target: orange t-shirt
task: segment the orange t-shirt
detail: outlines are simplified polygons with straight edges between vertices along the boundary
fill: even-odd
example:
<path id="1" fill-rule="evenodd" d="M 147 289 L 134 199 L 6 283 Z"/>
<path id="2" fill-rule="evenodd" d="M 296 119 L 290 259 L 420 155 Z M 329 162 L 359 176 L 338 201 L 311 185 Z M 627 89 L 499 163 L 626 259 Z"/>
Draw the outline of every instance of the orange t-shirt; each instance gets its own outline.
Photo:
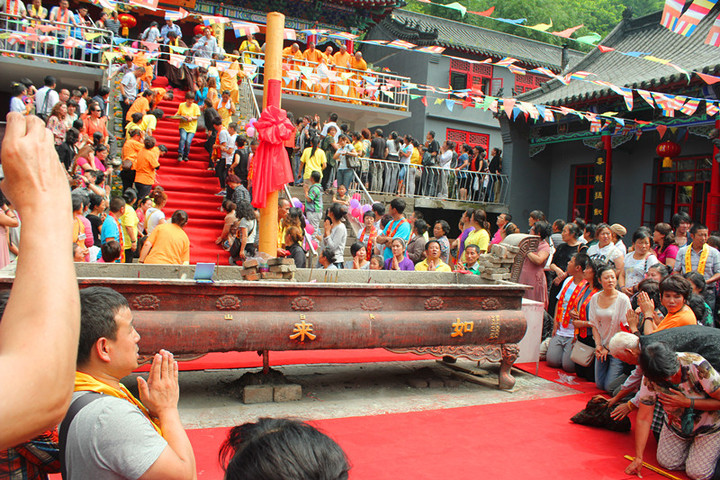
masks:
<path id="1" fill-rule="evenodd" d="M 188 236 L 179 225 L 171 223 L 166 223 L 157 226 L 146 240 L 152 244 L 151 250 L 145 258 L 144 263 L 149 264 L 170 264 L 181 265 L 189 262 L 189 251 L 190 245 Z"/>
<path id="2" fill-rule="evenodd" d="M 663 319 L 655 330 L 655 332 L 671 328 L 689 325 L 697 325 L 697 320 L 693 312 L 689 307 L 685 306 L 678 312 L 673 314 L 669 314 Z"/>
<path id="3" fill-rule="evenodd" d="M 153 103 L 156 109 L 158 107 L 157 106 L 163 99 L 167 91 L 166 89 L 158 87 L 152 89 L 154 93 L 153 102 Z"/>
<path id="4" fill-rule="evenodd" d="M 147 98 L 143 96 L 139 96 L 133 103 L 129 109 L 125 120 L 130 121 L 133 114 L 139 112 L 144 114 L 148 112 L 150 108 L 149 102 Z"/>
<path id="5" fill-rule="evenodd" d="M 121 152 L 121 156 L 123 160 L 127 159 L 131 160 L 133 164 L 133 168 L 135 168 L 138 155 L 139 152 L 145 148 L 143 142 L 138 141 L 132 138 L 126 140 L 124 144 Z"/>
<path id="6" fill-rule="evenodd" d="M 152 185 L 155 183 L 156 171 L 155 169 L 159 166 L 159 156 L 160 152 L 159 148 L 155 147 L 150 150 L 144 148 L 138 152 L 135 167 L 136 173 L 135 182 L 147 185 Z"/>

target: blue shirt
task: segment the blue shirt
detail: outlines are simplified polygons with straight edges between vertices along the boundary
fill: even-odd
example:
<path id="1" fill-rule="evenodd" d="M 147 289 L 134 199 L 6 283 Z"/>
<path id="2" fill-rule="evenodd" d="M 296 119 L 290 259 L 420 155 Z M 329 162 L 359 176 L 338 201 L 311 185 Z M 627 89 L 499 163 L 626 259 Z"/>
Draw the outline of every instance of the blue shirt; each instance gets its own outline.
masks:
<path id="1" fill-rule="evenodd" d="M 389 233 L 394 231 L 399 222 L 403 222 L 403 224 L 398 227 L 392 238 L 400 238 L 404 240 L 406 245 L 409 241 L 411 230 L 411 224 L 404 218 L 396 221 L 394 220 L 389 223 L 383 231 L 382 236 L 389 236 Z M 392 257 L 392 249 L 387 245 L 383 252 L 383 256 L 386 261 Z"/>
<path id="2" fill-rule="evenodd" d="M 108 238 L 113 238 L 120 243 L 123 244 L 123 238 L 120 233 L 117 222 L 111 215 L 108 215 L 103 223 L 101 227 L 101 244 L 105 244 Z"/>

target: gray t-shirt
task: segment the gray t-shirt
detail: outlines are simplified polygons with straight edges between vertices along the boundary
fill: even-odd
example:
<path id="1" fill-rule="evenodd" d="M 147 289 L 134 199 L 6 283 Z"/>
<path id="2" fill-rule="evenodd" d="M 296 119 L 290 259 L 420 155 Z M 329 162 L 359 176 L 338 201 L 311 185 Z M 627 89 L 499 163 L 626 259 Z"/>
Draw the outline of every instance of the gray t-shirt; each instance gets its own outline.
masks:
<path id="1" fill-rule="evenodd" d="M 68 431 L 66 451 L 68 478 L 72 480 L 92 480 L 138 479 L 155 463 L 168 444 L 164 438 L 158 434 L 150 422 L 137 407 L 126 400 L 110 396 L 103 396 L 82 408 L 73 420 Z M 74 400 L 88 392 L 76 392 L 72 395 Z"/>

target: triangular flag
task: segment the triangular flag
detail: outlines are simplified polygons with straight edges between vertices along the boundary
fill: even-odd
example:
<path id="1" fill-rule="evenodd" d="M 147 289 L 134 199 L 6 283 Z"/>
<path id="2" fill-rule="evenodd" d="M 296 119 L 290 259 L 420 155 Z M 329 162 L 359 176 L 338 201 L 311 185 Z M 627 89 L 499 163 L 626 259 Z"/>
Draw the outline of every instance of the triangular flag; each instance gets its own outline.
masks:
<path id="1" fill-rule="evenodd" d="M 598 45 L 598 50 L 599 48 L 600 52 L 605 53 L 610 52 L 616 50 L 613 48 L 601 45 Z"/>
<path id="2" fill-rule="evenodd" d="M 158 0 L 129 0 L 129 3 L 133 4 L 137 6 L 151 10 L 157 10 L 158 2 Z"/>
<path id="3" fill-rule="evenodd" d="M 673 30 L 681 14 L 685 4 L 685 0 L 666 0 L 662 14 L 661 20 L 660 24 L 668 29 Z"/>
<path id="4" fill-rule="evenodd" d="M 427 97 L 425 96 L 424 95 L 421 99 L 421 101 L 426 108 L 428 106 Z"/>
<path id="5" fill-rule="evenodd" d="M 720 107 L 716 104 L 712 102 L 706 101 L 706 112 L 709 117 L 713 117 L 717 115 L 720 111 Z"/>
<path id="6" fill-rule="evenodd" d="M 473 11 L 469 11 L 467 12 L 476 15 L 488 17 L 494 12 L 495 8 L 495 6 L 491 7 L 487 10 L 480 12 Z M 417 0 L 420 1 L 425 1 L 426 3 L 430 3 L 430 1 L 428 0 Z"/>
<path id="7" fill-rule="evenodd" d="M 445 102 L 446 106 L 450 112 L 452 112 L 455 104 L 455 101 L 450 99 L 446 99 Z"/>
<path id="8" fill-rule="evenodd" d="M 585 26 L 581 24 L 577 26 L 569 28 L 565 30 L 557 32 L 550 32 L 554 35 L 559 36 L 565 38 L 570 38 L 571 35 L 576 31 Z"/>
<path id="9" fill-rule="evenodd" d="M 660 136 L 660 138 L 661 140 L 664 136 L 667 130 L 667 126 L 663 125 L 657 125 L 656 128 Z"/>
<path id="10" fill-rule="evenodd" d="M 453 2 L 453 3 L 445 5 L 439 4 L 434 4 L 436 5 L 443 6 L 446 8 L 452 9 L 457 11 L 460 12 L 461 16 L 464 17 L 467 11 L 466 7 L 456 2 Z"/>
<path id="11" fill-rule="evenodd" d="M 712 85 L 718 82 L 720 82 L 720 77 L 713 76 L 711 75 L 698 72 L 695 72 L 699 77 L 709 85 Z"/>
<path id="12" fill-rule="evenodd" d="M 596 33 L 592 33 L 592 34 L 576 38 L 575 40 L 578 42 L 590 45 L 594 45 L 603 38 L 600 35 Z"/>
<path id="13" fill-rule="evenodd" d="M 506 114 L 509 119 L 512 119 L 512 112 L 515 105 L 516 101 L 515 99 L 503 99 L 503 109 L 505 110 Z"/>
<path id="14" fill-rule="evenodd" d="M 545 31 L 552 27 L 553 25 L 552 20 L 548 24 L 542 23 L 540 23 L 536 25 L 526 27 L 528 28 L 540 31 Z"/>
<path id="15" fill-rule="evenodd" d="M 438 105 L 443 103 L 443 99 L 441 98 L 437 98 L 436 100 L 435 98 L 434 104 Z"/>
<path id="16" fill-rule="evenodd" d="M 704 43 L 716 47 L 720 47 L 720 15 L 718 15 L 710 29 L 707 37 Z"/>

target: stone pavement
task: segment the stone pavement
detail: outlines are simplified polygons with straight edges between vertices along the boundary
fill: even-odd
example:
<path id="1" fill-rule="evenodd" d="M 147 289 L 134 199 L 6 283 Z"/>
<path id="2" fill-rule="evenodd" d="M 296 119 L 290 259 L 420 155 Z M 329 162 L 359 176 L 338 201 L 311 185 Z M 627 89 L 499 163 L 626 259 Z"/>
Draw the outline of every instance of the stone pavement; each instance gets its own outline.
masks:
<path id="1" fill-rule="evenodd" d="M 187 372 L 180 372 L 180 413 L 184 426 L 189 429 L 231 426 L 266 416 L 276 417 L 287 416 L 306 420 L 361 416 L 451 408 L 554 397 L 575 394 L 577 390 L 516 370 L 512 371 L 517 381 L 513 391 L 503 391 L 459 379 L 433 360 L 369 363 L 363 364 L 299 365 L 275 367 L 292 383 L 301 384 L 303 393 L 301 400 L 278 403 L 243 404 L 238 393 L 237 380 L 245 373 L 259 371 L 257 369 Z M 491 372 L 488 377 L 492 382 L 497 380 L 497 366 L 482 366 Z M 475 362 L 460 359 L 457 364 L 470 368 L 476 366 Z M 131 388 L 136 385 L 136 379 L 127 378 L 124 383 Z"/>

